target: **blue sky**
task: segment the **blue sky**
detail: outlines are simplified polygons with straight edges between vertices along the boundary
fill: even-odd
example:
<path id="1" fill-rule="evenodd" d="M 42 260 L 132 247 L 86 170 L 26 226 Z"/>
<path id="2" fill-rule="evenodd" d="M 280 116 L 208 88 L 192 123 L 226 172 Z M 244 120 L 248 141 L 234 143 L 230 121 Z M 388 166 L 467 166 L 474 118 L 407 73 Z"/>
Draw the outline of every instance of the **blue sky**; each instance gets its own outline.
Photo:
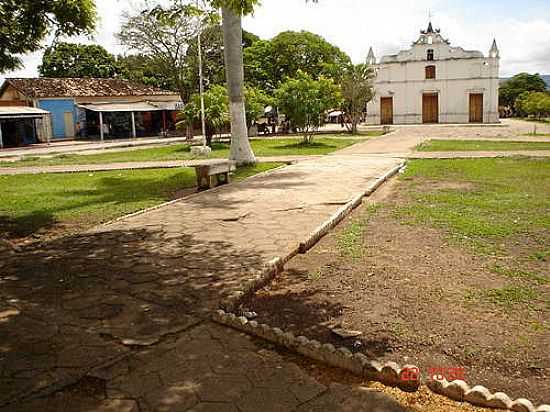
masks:
<path id="1" fill-rule="evenodd" d="M 266 39 L 284 30 L 308 30 L 320 34 L 345 51 L 357 62 L 364 60 L 369 47 L 373 46 L 377 56 L 394 53 L 409 46 L 418 36 L 418 31 L 426 26 L 430 11 L 435 26 L 441 28 L 443 34 L 454 45 L 487 53 L 495 37 L 501 50 L 501 76 L 508 76 L 523 71 L 550 74 L 550 0 L 454 0 L 386 0 L 382 2 L 373 2 L 366 0 L 320 0 L 318 5 L 307 4 L 302 0 L 263 0 L 263 4 L 257 9 L 254 15 L 245 19 L 244 27 Z M 114 35 L 120 26 L 121 16 L 124 11 L 139 8 L 144 0 L 96 0 L 101 21 L 94 39 L 74 39 L 80 41 L 100 43 L 113 53 L 123 53 L 124 49 L 118 43 Z M 11 73 L 5 73 L 4 77 L 35 76 L 41 57 L 41 52 L 25 57 L 25 69 Z"/>

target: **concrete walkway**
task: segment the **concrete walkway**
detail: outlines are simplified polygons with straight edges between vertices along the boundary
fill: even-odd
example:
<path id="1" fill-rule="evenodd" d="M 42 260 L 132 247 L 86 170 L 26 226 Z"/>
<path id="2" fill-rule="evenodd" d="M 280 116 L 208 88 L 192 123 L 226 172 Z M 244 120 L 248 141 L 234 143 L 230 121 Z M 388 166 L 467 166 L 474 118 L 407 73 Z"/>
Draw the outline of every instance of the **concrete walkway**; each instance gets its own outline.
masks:
<path id="1" fill-rule="evenodd" d="M 294 253 L 300 243 L 345 203 L 362 192 L 380 176 L 400 163 L 399 159 L 336 155 L 302 162 L 231 185 L 196 195 L 146 213 L 127 218 L 85 233 L 26 246 L 16 252 L 6 246 L 0 253 L 0 410 L 5 411 L 238 411 L 403 411 L 408 410 L 382 394 L 353 386 L 322 383 L 303 368 L 303 360 L 290 358 L 259 341 L 209 322 L 210 312 L 246 282 L 255 278 L 264 265 L 272 259 Z"/>
<path id="2" fill-rule="evenodd" d="M 291 256 L 306 238 L 346 203 L 361 193 L 379 177 L 402 162 L 394 153 L 406 153 L 427 135 L 419 127 L 417 136 L 394 134 L 355 145 L 329 156 L 305 161 L 234 184 L 192 196 L 148 212 L 129 217 L 84 233 L 25 246 L 17 251 L 0 243 L 0 406 L 1 412 L 26 411 L 361 411 L 387 412 L 408 410 L 382 394 L 353 385 L 339 385 L 312 375 L 304 365 L 311 361 L 289 356 L 262 342 L 210 322 L 209 315 L 225 298 L 242 289 L 243 284 L 257 278 L 258 272 L 273 258 Z"/>
<path id="3" fill-rule="evenodd" d="M 225 159 L 213 159 L 180 160 L 166 161 L 125 162 L 102 164 L 89 164 L 67 165 L 16 167 L 0 167 L 0 175 L 38 174 L 49 173 L 63 173 L 92 172 L 122 170 L 149 169 L 168 168 L 191 167 L 200 164 L 225 162 Z M 270 157 L 259 157 L 258 162 L 263 163 L 269 162 L 290 164 L 302 161 L 309 160 L 321 157 L 322 156 L 274 156 Z"/>

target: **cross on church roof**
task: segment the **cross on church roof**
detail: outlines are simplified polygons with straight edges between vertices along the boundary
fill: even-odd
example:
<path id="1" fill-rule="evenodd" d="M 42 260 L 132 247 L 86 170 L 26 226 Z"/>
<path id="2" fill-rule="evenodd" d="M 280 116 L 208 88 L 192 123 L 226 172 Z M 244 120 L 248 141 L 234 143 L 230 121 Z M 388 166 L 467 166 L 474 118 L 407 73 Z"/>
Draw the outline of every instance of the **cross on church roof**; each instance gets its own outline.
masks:
<path id="1" fill-rule="evenodd" d="M 433 34 L 440 33 L 440 29 L 435 29 L 434 31 L 433 25 L 431 21 L 429 21 L 429 24 L 427 30 L 421 30 L 421 34 Z"/>

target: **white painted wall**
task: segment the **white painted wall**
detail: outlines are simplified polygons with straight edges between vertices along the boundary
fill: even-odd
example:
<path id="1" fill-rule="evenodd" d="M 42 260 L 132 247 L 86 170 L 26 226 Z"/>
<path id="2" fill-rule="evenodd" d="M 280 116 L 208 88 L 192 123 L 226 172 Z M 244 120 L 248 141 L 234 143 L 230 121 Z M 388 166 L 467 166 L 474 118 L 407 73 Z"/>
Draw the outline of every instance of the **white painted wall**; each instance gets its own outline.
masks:
<path id="1" fill-rule="evenodd" d="M 424 33 L 411 49 L 402 51 L 396 55 L 383 57 L 380 64 L 376 65 L 377 75 L 375 82 L 375 98 L 367 105 L 367 123 L 372 124 L 380 124 L 380 97 L 393 97 L 394 124 L 422 124 L 422 95 L 428 92 L 439 94 L 439 123 L 469 123 L 469 97 L 471 93 L 481 93 L 484 97 L 484 123 L 495 123 L 499 121 L 498 108 L 499 66 L 498 52 L 492 57 L 484 57 L 482 53 L 477 51 L 467 51 L 459 47 L 453 47 L 438 33 Z M 425 80 L 425 68 L 428 64 L 436 66 L 436 80 Z M 427 61 L 427 49 L 434 49 L 434 61 Z M 431 44 L 427 39 L 432 36 Z"/>

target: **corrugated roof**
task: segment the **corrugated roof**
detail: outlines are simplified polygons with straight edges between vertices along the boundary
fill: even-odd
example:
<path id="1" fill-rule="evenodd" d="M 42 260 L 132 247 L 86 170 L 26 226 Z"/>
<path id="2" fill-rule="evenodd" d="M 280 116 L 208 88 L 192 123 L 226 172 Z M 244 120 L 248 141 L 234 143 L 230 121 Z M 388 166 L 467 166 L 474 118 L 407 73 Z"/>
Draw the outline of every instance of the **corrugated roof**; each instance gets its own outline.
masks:
<path id="1" fill-rule="evenodd" d="M 147 102 L 129 102 L 127 103 L 109 103 L 87 104 L 79 105 L 79 107 L 93 111 L 100 112 L 138 112 L 159 111 L 164 110 L 156 105 L 153 105 Z"/>
<path id="2" fill-rule="evenodd" d="M 4 117 L 10 117 L 15 116 L 19 117 L 21 116 L 38 117 L 49 114 L 49 112 L 41 109 L 32 107 L 24 106 L 0 106 L 0 118 Z"/>
<path id="3" fill-rule="evenodd" d="M 60 97 L 92 97 L 135 96 L 177 95 L 177 93 L 142 84 L 121 79 L 78 78 L 8 78 L 2 88 L 3 89 L 9 84 L 28 97 L 33 98 Z"/>

